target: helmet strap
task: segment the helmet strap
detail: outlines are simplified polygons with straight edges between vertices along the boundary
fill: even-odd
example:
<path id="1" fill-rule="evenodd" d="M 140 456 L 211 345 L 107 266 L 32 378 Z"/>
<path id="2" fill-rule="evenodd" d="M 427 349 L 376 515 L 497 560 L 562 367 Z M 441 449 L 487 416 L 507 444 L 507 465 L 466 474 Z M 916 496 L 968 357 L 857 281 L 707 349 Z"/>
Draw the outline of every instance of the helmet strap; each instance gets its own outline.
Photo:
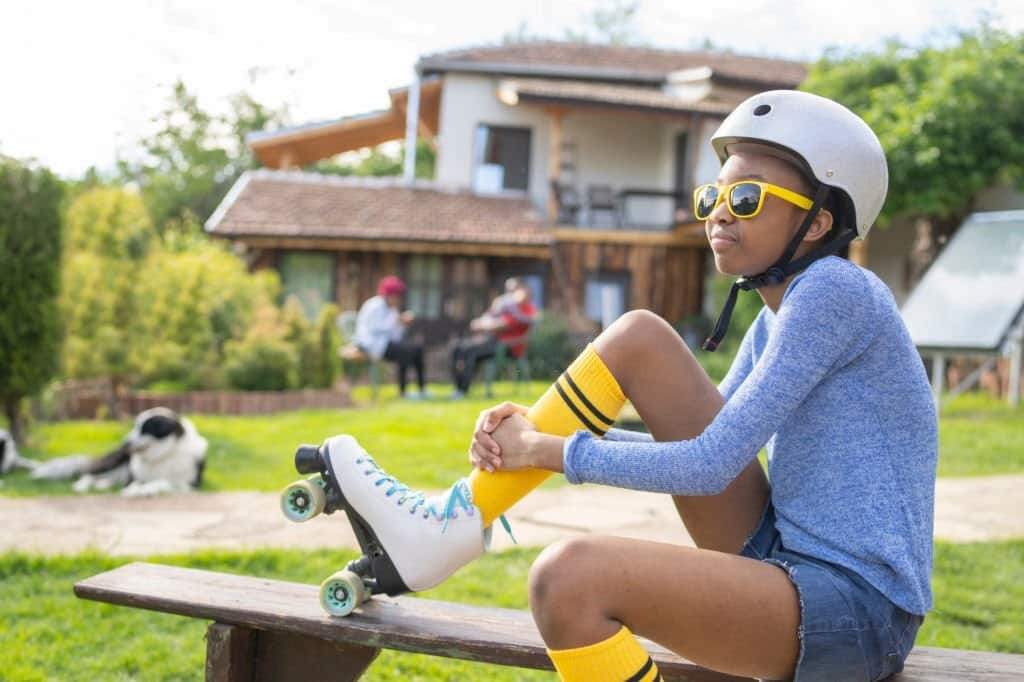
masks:
<path id="1" fill-rule="evenodd" d="M 748 292 L 765 286 L 782 284 L 790 276 L 802 270 L 816 260 L 838 252 L 858 236 L 856 229 L 846 228 L 832 241 L 813 250 L 795 261 L 790 260 L 813 223 L 829 194 L 829 187 L 820 184 L 816 191 L 813 203 L 809 209 L 800 227 L 782 255 L 768 270 L 757 275 L 739 277 L 731 287 L 729 295 L 711 334 L 702 345 L 703 350 L 712 352 L 716 350 L 727 332 L 740 289 Z"/>

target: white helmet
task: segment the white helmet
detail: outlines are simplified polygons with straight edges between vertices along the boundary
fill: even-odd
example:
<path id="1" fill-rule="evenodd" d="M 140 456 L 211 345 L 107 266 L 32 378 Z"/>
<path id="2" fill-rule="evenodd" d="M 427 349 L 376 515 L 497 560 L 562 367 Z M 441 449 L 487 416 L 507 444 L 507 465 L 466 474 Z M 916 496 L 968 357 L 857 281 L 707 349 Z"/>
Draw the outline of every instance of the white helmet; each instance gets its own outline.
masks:
<path id="1" fill-rule="evenodd" d="M 885 155 L 877 136 L 861 118 L 839 103 L 810 93 L 788 90 L 777 90 L 757 94 L 742 102 L 722 123 L 711 139 L 712 145 L 723 164 L 739 143 L 755 143 L 774 147 L 782 158 L 795 162 L 820 183 L 841 190 L 846 194 L 859 238 L 865 237 L 881 210 L 888 188 L 888 173 Z"/>

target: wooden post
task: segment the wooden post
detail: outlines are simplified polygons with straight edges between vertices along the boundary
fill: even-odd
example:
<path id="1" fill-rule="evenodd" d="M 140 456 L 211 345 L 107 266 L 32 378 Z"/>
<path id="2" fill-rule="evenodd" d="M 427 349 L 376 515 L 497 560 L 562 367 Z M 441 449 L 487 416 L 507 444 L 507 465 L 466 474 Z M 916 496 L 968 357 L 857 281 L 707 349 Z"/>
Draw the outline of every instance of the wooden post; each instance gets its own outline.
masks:
<path id="1" fill-rule="evenodd" d="M 254 679 L 253 664 L 255 657 L 255 648 L 256 632 L 247 628 L 213 623 L 207 628 L 206 682 L 250 682 Z"/>
<path id="2" fill-rule="evenodd" d="M 932 385 L 935 401 L 937 406 L 941 406 L 941 401 L 942 395 L 945 389 L 945 357 L 942 353 L 933 355 L 932 376 Z"/>
<path id="3" fill-rule="evenodd" d="M 1011 332 L 1009 382 L 1008 389 L 1008 402 L 1011 407 L 1016 407 L 1020 404 L 1021 392 L 1021 374 L 1024 367 L 1024 322 Z"/>
<path id="4" fill-rule="evenodd" d="M 550 148 L 549 159 L 549 174 L 550 180 L 548 188 L 548 219 L 551 224 L 557 224 L 558 212 L 558 200 L 555 191 L 555 186 L 559 180 L 561 163 L 562 133 L 562 118 L 565 112 L 561 109 L 548 109 L 550 125 L 549 144 Z"/>
<path id="5" fill-rule="evenodd" d="M 379 654 L 379 649 L 357 645 L 336 643 L 303 635 L 257 630 L 244 627 L 214 623 L 209 626 L 207 636 L 206 682 L 268 682 L 274 680 L 311 680 L 328 679 L 346 682 L 358 679 Z"/>

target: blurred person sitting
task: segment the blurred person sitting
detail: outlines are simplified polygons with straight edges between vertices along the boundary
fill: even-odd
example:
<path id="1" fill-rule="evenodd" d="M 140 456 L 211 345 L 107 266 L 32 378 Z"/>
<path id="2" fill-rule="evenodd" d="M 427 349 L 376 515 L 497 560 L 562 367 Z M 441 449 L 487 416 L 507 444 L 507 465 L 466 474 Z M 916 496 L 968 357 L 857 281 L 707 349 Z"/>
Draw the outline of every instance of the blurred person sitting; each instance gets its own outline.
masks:
<path id="1" fill-rule="evenodd" d="M 383 359 L 396 363 L 399 392 L 402 397 L 417 399 L 427 397 L 424 375 L 424 351 L 422 343 L 404 339 L 407 328 L 416 317 L 412 311 L 399 312 L 406 285 L 398 276 L 388 276 L 381 279 L 378 286 L 378 294 L 364 302 L 358 313 L 354 341 L 362 351 L 375 360 Z M 407 370 L 411 365 L 416 372 L 419 391 L 407 392 Z"/>
<path id="2" fill-rule="evenodd" d="M 517 278 L 509 278 L 505 284 L 505 293 L 495 298 L 487 312 L 470 322 L 470 330 L 473 335 L 456 343 L 451 352 L 451 371 L 455 390 L 452 397 L 459 398 L 467 394 L 480 362 L 495 357 L 503 346 L 508 356 L 519 358 L 525 354 L 529 330 L 536 315 L 536 310 L 531 301 L 532 294 L 528 286 Z"/>

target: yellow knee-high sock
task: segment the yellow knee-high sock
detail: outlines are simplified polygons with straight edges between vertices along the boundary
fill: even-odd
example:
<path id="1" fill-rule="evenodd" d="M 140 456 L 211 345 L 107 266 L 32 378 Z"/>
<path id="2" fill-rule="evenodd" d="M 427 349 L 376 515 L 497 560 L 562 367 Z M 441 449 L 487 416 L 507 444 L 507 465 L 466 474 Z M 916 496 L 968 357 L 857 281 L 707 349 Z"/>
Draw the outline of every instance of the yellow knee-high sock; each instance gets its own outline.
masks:
<path id="1" fill-rule="evenodd" d="M 587 429 L 598 436 L 603 436 L 617 417 L 625 398 L 615 378 L 592 347 L 588 346 L 583 352 L 530 409 L 525 417 L 541 432 L 553 435 L 567 436 L 580 429 Z M 484 528 L 550 476 L 550 471 L 534 469 L 490 473 L 475 468 L 468 478 L 474 504 L 482 511 Z"/>
<path id="2" fill-rule="evenodd" d="M 562 680 L 569 682 L 583 681 L 588 682 L 650 682 L 661 680 L 657 667 L 649 655 L 624 625 L 616 634 L 604 641 L 583 647 L 563 650 L 548 650 L 548 654 Z"/>

